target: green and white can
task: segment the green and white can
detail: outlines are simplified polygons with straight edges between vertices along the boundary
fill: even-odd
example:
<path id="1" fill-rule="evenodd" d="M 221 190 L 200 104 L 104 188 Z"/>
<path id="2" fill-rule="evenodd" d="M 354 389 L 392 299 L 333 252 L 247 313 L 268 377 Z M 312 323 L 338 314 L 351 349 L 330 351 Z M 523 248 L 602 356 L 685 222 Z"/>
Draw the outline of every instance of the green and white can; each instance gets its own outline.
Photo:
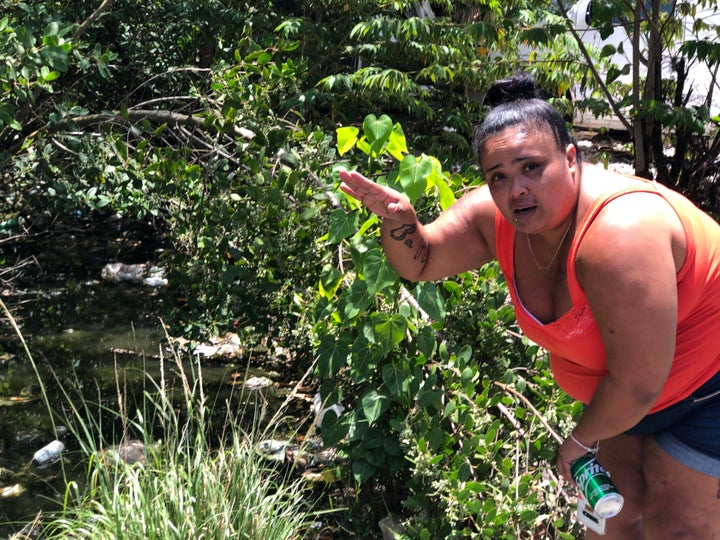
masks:
<path id="1" fill-rule="evenodd" d="M 599 463 L 593 454 L 588 453 L 574 461 L 571 466 L 571 473 L 584 499 L 593 510 L 596 515 L 602 518 L 609 518 L 615 516 L 621 511 L 624 501 L 622 496 L 612 482 L 608 473 Z"/>

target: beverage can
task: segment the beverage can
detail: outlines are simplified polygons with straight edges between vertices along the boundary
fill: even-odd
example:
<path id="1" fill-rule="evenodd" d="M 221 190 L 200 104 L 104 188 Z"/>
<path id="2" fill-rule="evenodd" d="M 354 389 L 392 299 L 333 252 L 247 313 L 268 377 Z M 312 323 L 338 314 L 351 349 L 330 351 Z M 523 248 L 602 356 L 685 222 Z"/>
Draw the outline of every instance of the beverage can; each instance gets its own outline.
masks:
<path id="1" fill-rule="evenodd" d="M 586 454 L 572 463 L 571 468 L 571 473 L 578 486 L 582 496 L 598 517 L 609 518 L 615 516 L 621 511 L 624 501 L 622 496 L 612 482 L 608 473 L 599 463 L 593 454 Z"/>

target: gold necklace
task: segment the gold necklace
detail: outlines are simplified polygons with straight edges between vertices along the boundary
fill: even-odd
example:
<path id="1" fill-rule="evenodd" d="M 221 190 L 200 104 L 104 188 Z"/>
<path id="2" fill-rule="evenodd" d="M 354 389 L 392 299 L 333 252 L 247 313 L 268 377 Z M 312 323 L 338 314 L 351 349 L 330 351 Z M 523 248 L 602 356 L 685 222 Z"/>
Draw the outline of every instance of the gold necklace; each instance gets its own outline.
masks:
<path id="1" fill-rule="evenodd" d="M 564 233 L 558 246 L 549 263 L 545 266 L 541 266 L 538 261 L 533 250 L 529 235 L 526 234 L 527 241 L 530 253 L 539 271 L 547 272 L 551 268 L 557 257 L 563 245 L 571 227 L 573 223 L 572 217 Z"/>

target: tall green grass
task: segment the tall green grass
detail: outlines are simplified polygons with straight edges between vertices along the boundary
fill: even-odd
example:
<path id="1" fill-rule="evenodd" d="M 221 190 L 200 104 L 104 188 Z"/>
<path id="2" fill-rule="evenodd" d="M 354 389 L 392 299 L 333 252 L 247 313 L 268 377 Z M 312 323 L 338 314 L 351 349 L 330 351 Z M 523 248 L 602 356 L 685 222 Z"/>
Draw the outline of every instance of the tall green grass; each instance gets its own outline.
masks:
<path id="1" fill-rule="evenodd" d="M 215 416 L 203 391 L 202 374 L 199 365 L 187 375 L 180 354 L 172 351 L 172 369 L 178 375 L 169 382 L 161 359 L 161 381 L 151 381 L 136 412 L 125 410 L 124 388 L 119 373 L 117 379 L 117 408 L 103 405 L 104 400 L 62 389 L 66 401 L 61 408 L 66 416 L 63 420 L 79 443 L 86 467 L 83 481 L 71 480 L 63 464 L 63 473 L 67 479 L 65 492 L 58 494 L 62 508 L 52 515 L 41 516 L 14 536 L 13 540 L 28 538 L 113 540 L 132 539 L 166 540 L 211 539 L 253 539 L 262 540 L 306 538 L 317 515 L 306 492 L 306 482 L 283 471 L 264 460 L 256 451 L 256 440 L 267 435 L 273 421 L 262 432 L 258 423 L 250 434 L 240 426 L 247 423 L 224 404 L 228 412 L 221 426 L 211 419 Z M 121 426 L 120 447 L 132 438 L 145 449 L 144 460 L 130 464 L 121 459 L 118 449 L 108 450 L 113 442 L 104 440 L 108 418 Z M 32 356 L 7 308 L 2 304 L 2 309 L 11 321 L 36 369 Z M 61 409 L 48 403 L 48 411 Z"/>
<path id="2" fill-rule="evenodd" d="M 310 510 L 303 496 L 303 487 L 297 482 L 284 483 L 271 480 L 276 472 L 263 466 L 248 441 L 234 433 L 232 444 L 218 450 L 207 449 L 202 437 L 190 438 L 183 446 L 175 447 L 167 440 L 159 450 L 154 451 L 147 466 L 130 466 L 123 462 L 98 460 L 91 468 L 91 487 L 73 504 L 67 505 L 64 515 L 46 527 L 47 538 L 140 539 L 218 539 L 223 538 L 262 539 L 283 539 L 300 538 L 308 528 Z"/>

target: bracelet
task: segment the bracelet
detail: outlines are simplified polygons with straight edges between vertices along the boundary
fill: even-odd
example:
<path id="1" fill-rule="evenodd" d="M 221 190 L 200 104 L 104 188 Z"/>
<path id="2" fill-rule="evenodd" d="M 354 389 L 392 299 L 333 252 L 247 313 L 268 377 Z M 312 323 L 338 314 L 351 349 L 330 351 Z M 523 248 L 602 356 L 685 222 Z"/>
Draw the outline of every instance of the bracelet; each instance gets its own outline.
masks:
<path id="1" fill-rule="evenodd" d="M 579 441 L 571 432 L 569 436 L 572 441 L 585 450 L 589 453 L 596 454 L 599 449 L 599 441 L 597 441 L 591 446 L 587 446 Z"/>

